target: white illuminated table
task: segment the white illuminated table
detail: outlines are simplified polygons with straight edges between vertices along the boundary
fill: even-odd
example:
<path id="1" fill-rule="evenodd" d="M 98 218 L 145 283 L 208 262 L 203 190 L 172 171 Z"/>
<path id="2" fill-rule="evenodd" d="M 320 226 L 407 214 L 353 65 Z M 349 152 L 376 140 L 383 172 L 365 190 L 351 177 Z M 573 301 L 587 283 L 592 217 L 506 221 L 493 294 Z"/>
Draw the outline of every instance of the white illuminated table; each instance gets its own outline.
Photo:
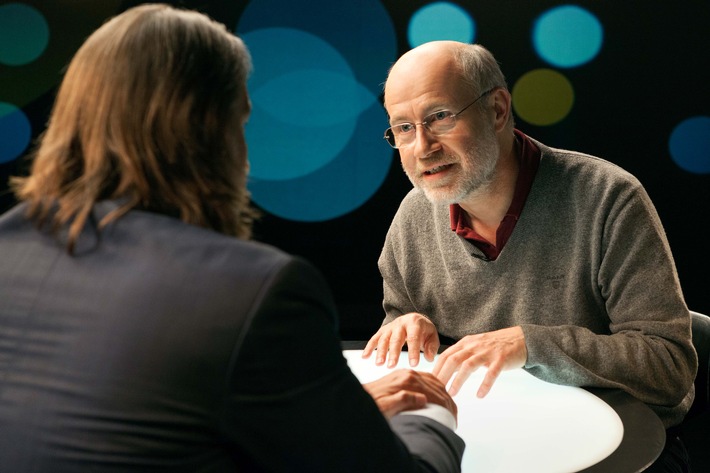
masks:
<path id="1" fill-rule="evenodd" d="M 620 415 L 603 397 L 581 388 L 551 384 L 540 380 L 520 369 L 502 372 L 489 394 L 482 400 L 475 395 L 486 371 L 480 370 L 472 374 L 455 398 L 458 408 L 458 434 L 467 443 L 462 463 L 462 472 L 509 473 L 530 473 L 613 472 L 641 472 L 658 457 L 665 441 L 665 431 L 658 417 L 644 404 L 621 392 L 602 390 L 613 400 L 620 396 L 620 407 L 631 408 L 633 412 Z M 375 365 L 374 354 L 367 360 L 361 358 L 362 349 L 342 351 L 351 369 L 362 384 L 386 375 L 391 369 Z M 629 438 L 625 433 L 625 423 L 637 424 L 649 421 L 648 427 L 635 425 L 635 435 L 648 435 L 648 438 Z M 434 363 L 422 358 L 416 370 L 432 371 Z M 409 368 L 407 354 L 403 353 L 396 368 Z M 627 452 L 621 452 L 622 441 Z"/>

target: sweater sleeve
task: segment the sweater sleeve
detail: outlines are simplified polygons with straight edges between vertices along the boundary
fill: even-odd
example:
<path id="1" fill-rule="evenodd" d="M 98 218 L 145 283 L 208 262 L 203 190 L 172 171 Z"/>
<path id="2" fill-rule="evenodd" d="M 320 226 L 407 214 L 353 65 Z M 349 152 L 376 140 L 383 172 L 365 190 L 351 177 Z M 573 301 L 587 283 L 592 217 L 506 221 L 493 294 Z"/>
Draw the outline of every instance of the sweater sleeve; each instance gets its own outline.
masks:
<path id="1" fill-rule="evenodd" d="M 693 397 L 692 385 L 697 366 L 697 359 L 690 338 L 690 316 L 682 294 L 671 251 L 659 218 L 645 190 L 638 184 L 617 198 L 606 217 L 600 235 L 598 272 L 593 273 L 609 322 L 609 334 L 597 334 L 586 328 L 574 325 L 550 326 L 523 324 L 528 350 L 527 370 L 544 380 L 565 384 L 619 388 L 652 406 L 668 426 L 678 423 L 689 407 Z"/>

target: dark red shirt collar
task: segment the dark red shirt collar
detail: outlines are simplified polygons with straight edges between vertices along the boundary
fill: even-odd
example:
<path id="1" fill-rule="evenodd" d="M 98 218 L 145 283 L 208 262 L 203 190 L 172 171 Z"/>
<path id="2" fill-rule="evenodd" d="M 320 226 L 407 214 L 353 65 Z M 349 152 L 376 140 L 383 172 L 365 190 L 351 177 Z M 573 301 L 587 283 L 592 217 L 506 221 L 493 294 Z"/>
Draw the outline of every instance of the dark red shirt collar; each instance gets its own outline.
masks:
<path id="1" fill-rule="evenodd" d="M 524 134 L 516 129 L 514 133 L 519 145 L 519 172 L 511 204 L 499 226 L 496 233 L 497 245 L 492 244 L 479 235 L 468 225 L 465 211 L 457 204 L 451 204 L 450 209 L 450 216 L 451 228 L 458 235 L 466 239 L 479 248 L 489 260 L 496 260 L 510 236 L 521 214 L 534 180 L 540 161 L 541 153 L 538 147 Z"/>

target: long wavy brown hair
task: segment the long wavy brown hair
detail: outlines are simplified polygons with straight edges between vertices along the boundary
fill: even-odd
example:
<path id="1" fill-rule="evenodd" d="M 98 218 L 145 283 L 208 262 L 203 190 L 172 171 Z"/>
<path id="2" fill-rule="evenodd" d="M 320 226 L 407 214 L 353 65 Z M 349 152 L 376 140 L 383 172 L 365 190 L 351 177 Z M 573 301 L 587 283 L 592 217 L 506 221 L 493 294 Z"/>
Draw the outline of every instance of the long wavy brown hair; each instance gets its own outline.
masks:
<path id="1" fill-rule="evenodd" d="M 250 238 L 253 216 L 246 187 L 247 161 L 245 146 L 235 146 L 235 136 L 243 140 L 240 118 L 248 107 L 246 80 L 251 68 L 251 60 L 244 43 L 222 25 L 199 13 L 153 3 L 130 9 L 108 21 L 89 37 L 70 62 L 53 107 L 48 124 L 35 151 L 29 176 L 12 178 L 11 185 L 17 198 L 28 203 L 28 216 L 41 226 L 48 222 L 55 231 L 68 224 L 68 249 L 71 253 L 95 203 L 107 199 L 118 199 L 122 205 L 99 223 L 99 229 L 135 208 L 172 215 L 186 222 L 242 238 Z"/>

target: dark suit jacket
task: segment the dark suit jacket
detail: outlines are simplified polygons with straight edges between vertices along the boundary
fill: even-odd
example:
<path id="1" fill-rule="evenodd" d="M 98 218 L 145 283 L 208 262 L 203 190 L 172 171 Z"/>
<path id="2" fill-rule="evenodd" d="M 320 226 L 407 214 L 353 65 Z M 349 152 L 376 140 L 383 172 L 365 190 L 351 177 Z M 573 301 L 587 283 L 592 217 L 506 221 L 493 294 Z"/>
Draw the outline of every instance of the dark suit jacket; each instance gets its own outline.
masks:
<path id="1" fill-rule="evenodd" d="M 347 367 L 336 334 L 334 304 L 324 280 L 310 264 L 265 245 L 241 241 L 158 214 L 133 210 L 97 234 L 93 226 L 83 233 L 75 256 L 69 256 L 61 240 L 40 231 L 25 218 L 22 204 L 0 217 L 0 472 L 33 472 L 120 471 L 219 472 L 236 471 L 351 472 L 457 471 L 464 443 L 443 425 L 420 416 L 398 416 L 389 424 Z M 116 206 L 110 201 L 96 206 L 95 222 Z"/>

